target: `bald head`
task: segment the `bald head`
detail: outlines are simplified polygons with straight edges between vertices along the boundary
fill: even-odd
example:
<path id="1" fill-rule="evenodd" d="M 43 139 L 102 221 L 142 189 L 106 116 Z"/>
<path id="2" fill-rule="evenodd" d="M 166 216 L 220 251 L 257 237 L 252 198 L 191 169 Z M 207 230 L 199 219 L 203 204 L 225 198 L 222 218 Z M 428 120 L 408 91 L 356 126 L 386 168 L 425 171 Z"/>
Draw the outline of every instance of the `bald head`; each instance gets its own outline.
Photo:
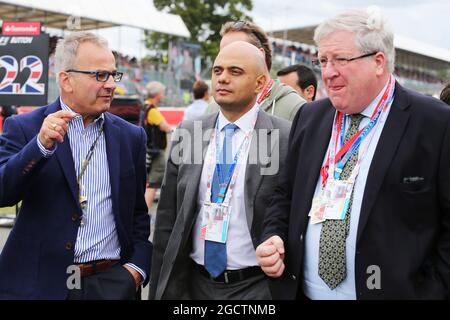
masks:
<path id="1" fill-rule="evenodd" d="M 260 50 L 250 43 L 242 41 L 237 41 L 229 44 L 221 49 L 214 63 L 212 77 L 212 82 L 213 94 L 216 101 L 221 107 L 222 111 L 237 112 L 248 110 L 255 105 L 257 94 L 261 92 L 267 79 L 264 56 Z"/>
<path id="2" fill-rule="evenodd" d="M 238 59 L 241 59 L 244 64 L 250 68 L 253 68 L 257 75 L 263 74 L 268 70 L 265 64 L 264 55 L 257 47 L 245 41 L 236 41 L 228 44 L 221 49 L 216 59 L 216 60 L 224 56 L 228 58 L 234 57 Z"/>

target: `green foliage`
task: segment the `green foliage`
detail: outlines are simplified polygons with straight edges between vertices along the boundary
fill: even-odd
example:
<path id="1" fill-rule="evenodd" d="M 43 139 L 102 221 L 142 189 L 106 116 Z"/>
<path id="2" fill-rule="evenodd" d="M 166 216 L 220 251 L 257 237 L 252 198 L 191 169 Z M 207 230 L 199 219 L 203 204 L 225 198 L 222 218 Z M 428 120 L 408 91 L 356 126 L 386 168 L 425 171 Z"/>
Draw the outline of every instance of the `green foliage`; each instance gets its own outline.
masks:
<path id="1" fill-rule="evenodd" d="M 186 0 L 182 1 L 178 0 L 154 0 L 154 5 L 158 10 L 179 15 L 183 20 L 192 37 L 186 41 L 201 45 L 201 53 L 203 61 L 213 61 L 219 50 L 220 36 L 220 30 L 224 22 L 242 20 L 252 20 L 245 12 L 251 11 L 253 7 L 252 0 Z M 173 36 L 149 31 L 146 35 L 146 47 L 154 51 L 154 55 L 158 61 L 162 62 L 166 60 L 169 41 L 176 38 Z"/>

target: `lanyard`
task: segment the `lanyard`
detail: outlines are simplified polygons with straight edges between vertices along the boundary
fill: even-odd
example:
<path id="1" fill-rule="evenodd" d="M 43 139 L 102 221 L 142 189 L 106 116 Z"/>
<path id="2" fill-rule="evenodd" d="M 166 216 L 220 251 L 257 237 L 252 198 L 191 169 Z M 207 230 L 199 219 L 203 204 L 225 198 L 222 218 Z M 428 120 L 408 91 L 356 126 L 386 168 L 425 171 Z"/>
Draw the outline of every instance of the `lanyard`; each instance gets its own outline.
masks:
<path id="1" fill-rule="evenodd" d="M 333 123 L 333 130 L 331 139 L 331 143 L 325 165 L 321 168 L 322 186 L 325 186 L 329 175 L 331 174 L 335 179 L 339 179 L 345 164 L 361 143 L 364 138 L 366 138 L 378 122 L 381 116 L 385 114 L 393 100 L 395 86 L 393 76 L 391 75 L 385 90 L 375 109 L 371 116 L 369 123 L 363 128 L 358 131 L 347 143 L 343 144 L 346 120 L 341 112 L 337 111 Z M 336 154 L 336 147 L 340 141 L 340 149 Z M 355 167 L 351 175 L 357 174 L 357 171 Z"/>
<path id="2" fill-rule="evenodd" d="M 264 88 L 259 97 L 257 101 L 257 104 L 260 105 L 270 93 L 273 85 L 274 81 L 275 80 L 271 79 L 270 80 Z"/>
<path id="3" fill-rule="evenodd" d="M 103 131 L 103 127 L 104 123 L 102 122 L 100 126 L 100 128 L 98 134 L 96 138 L 90 147 L 87 154 L 86 155 L 84 160 L 83 160 L 81 169 L 79 174 L 77 178 L 77 184 L 79 188 L 79 194 L 80 192 L 80 183 L 81 179 L 84 174 L 89 163 L 92 157 L 94 150 L 95 147 Z"/>
<path id="4" fill-rule="evenodd" d="M 218 202 L 228 206 L 231 198 L 238 174 L 242 165 L 239 160 L 243 154 L 248 151 L 256 122 L 258 114 L 256 110 L 252 123 L 252 129 L 247 133 L 236 154 L 225 179 L 220 186 L 218 198 Z M 214 172 L 214 168 L 219 168 L 218 175 L 220 178 L 221 174 L 221 170 L 218 162 L 220 151 L 219 153 L 218 138 L 218 121 L 217 121 L 215 130 L 212 134 L 210 148 L 208 148 L 206 159 L 207 159 L 207 189 L 205 197 L 206 202 L 211 202 L 212 184 L 213 176 Z"/>

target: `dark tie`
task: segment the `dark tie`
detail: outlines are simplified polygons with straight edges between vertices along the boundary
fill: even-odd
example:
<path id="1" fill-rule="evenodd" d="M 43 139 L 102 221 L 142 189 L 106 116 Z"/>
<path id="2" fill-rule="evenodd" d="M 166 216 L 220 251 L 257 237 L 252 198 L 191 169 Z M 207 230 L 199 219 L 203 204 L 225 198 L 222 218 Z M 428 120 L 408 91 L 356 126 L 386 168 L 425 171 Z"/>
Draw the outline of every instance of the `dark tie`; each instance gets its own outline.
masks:
<path id="1" fill-rule="evenodd" d="M 319 253 L 319 275 L 331 290 L 335 288 L 346 278 L 346 249 L 345 247 L 350 225 L 350 214 L 352 206 L 353 194 L 353 190 L 345 219 L 341 220 L 327 220 L 323 222 L 320 236 Z M 351 120 L 350 125 L 347 131 L 344 139 L 344 143 L 351 139 L 358 131 L 359 125 L 364 116 L 360 114 L 350 115 Z M 350 176 L 358 159 L 358 147 L 345 164 L 342 172 L 340 176 L 340 180 L 347 180 Z"/>
<path id="2" fill-rule="evenodd" d="M 222 150 L 220 156 L 219 164 L 220 168 L 220 174 L 216 168 L 213 178 L 211 194 L 211 202 L 215 203 L 220 202 L 220 203 L 225 199 L 218 199 L 220 184 L 227 183 L 226 178 L 228 176 L 228 172 L 233 162 L 232 153 L 232 138 L 235 131 L 238 127 L 234 123 L 229 123 L 224 127 L 225 133 Z M 204 264 L 207 271 L 215 278 L 225 271 L 227 263 L 226 243 L 222 243 L 213 241 L 205 240 Z"/>

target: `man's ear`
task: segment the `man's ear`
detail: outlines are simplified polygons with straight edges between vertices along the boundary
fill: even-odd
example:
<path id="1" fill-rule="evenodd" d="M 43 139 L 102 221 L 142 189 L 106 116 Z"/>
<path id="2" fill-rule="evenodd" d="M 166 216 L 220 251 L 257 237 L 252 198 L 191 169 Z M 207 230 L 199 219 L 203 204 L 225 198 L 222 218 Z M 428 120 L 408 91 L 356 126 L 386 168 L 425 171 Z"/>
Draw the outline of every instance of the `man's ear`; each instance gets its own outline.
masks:
<path id="1" fill-rule="evenodd" d="M 268 80 L 266 75 L 264 74 L 260 74 L 256 79 L 256 87 L 255 91 L 256 93 L 260 93 L 264 88 L 265 85 L 267 81 Z"/>
<path id="2" fill-rule="evenodd" d="M 377 52 L 377 53 L 374 58 L 375 59 L 376 67 L 376 73 L 377 75 L 381 75 L 384 74 L 385 70 L 387 67 L 386 62 L 386 58 L 383 52 Z"/>
<path id="3" fill-rule="evenodd" d="M 309 85 L 304 91 L 306 94 L 307 99 L 311 101 L 312 101 L 315 93 L 315 89 L 313 85 Z"/>
<path id="4" fill-rule="evenodd" d="M 69 76 L 68 73 L 64 72 L 60 72 L 58 75 L 58 79 L 59 85 L 62 91 L 65 92 L 69 93 L 73 92 L 72 84 Z"/>

